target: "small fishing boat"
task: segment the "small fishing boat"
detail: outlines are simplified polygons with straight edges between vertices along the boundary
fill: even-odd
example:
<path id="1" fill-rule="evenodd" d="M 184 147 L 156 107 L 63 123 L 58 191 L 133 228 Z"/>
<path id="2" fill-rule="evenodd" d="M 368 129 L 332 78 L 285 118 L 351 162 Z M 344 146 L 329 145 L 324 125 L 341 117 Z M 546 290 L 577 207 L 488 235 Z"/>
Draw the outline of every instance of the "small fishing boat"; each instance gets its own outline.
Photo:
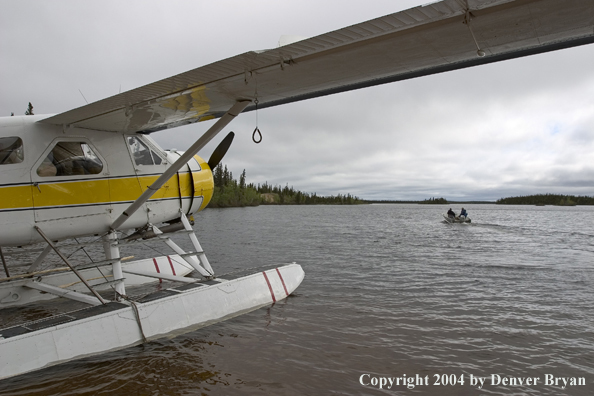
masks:
<path id="1" fill-rule="evenodd" d="M 450 217 L 446 214 L 443 214 L 443 216 L 446 222 L 451 223 L 471 223 L 471 219 L 469 217 L 463 216 Z"/>

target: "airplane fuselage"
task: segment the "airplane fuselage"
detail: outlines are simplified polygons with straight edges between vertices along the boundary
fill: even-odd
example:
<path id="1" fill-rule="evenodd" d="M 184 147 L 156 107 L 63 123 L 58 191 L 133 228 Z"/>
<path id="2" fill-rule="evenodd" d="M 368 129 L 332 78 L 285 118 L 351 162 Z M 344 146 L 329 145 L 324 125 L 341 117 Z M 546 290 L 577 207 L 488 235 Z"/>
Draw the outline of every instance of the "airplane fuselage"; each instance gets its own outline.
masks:
<path id="1" fill-rule="evenodd" d="M 39 226 L 52 240 L 106 233 L 117 217 L 181 155 L 176 152 L 163 150 L 147 135 L 118 133 L 76 128 L 66 128 L 35 122 L 48 116 L 17 116 L 0 118 L 0 246 L 20 246 L 43 241 L 33 226 Z M 127 220 L 122 229 L 131 229 L 179 218 L 180 210 L 189 215 L 201 210 L 209 203 L 213 190 L 212 173 L 206 162 L 197 155 L 191 160 L 155 193 L 152 198 Z"/>

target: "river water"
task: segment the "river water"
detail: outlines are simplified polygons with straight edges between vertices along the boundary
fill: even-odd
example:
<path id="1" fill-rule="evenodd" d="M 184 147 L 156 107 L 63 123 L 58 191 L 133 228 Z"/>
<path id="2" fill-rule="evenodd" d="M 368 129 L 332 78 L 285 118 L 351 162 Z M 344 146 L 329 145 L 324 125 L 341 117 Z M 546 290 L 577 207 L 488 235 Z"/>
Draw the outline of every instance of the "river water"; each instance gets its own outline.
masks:
<path id="1" fill-rule="evenodd" d="M 444 224 L 441 216 L 450 206 L 418 205 L 365 205 L 357 206 L 264 206 L 252 208 L 208 209 L 197 216 L 196 233 L 218 274 L 266 264 L 296 262 L 302 265 L 307 276 L 294 295 L 269 307 L 176 337 L 68 363 L 0 382 L 1 395 L 338 395 L 424 394 L 433 395 L 593 395 L 594 387 L 594 207 L 467 205 L 472 224 Z M 406 386 L 404 378 L 414 377 L 415 383 Z M 471 383 L 471 375 L 474 381 L 485 380 L 483 387 Z M 539 379 L 526 385 L 526 377 Z"/>

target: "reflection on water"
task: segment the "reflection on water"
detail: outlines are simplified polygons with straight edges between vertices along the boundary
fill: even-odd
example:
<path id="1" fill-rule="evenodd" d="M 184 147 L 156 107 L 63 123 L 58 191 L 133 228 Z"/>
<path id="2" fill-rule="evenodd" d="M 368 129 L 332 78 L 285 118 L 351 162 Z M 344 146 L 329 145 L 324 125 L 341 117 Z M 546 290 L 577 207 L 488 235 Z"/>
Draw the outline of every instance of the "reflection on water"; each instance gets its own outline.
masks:
<path id="1" fill-rule="evenodd" d="M 482 394 L 591 395 L 594 389 L 594 270 L 594 207 L 534 207 L 479 205 L 467 207 L 473 220 L 472 226 L 443 224 L 441 215 L 448 207 L 417 205 L 372 205 L 368 206 L 263 207 L 239 209 L 210 209 L 197 216 L 197 235 L 218 274 L 271 263 L 299 262 L 307 276 L 295 295 L 272 306 L 180 336 L 72 362 L 0 382 L 0 394 L 21 395 L 87 394 L 196 395 L 401 394 L 418 393 L 448 395 Z M 574 386 L 564 390 L 554 386 L 487 386 L 480 391 L 469 385 L 418 387 L 410 391 L 403 387 L 383 390 L 359 384 L 359 377 L 363 374 L 388 377 L 445 374 L 485 376 L 495 375 L 521 377 L 550 375 L 585 378 L 588 386 Z"/>

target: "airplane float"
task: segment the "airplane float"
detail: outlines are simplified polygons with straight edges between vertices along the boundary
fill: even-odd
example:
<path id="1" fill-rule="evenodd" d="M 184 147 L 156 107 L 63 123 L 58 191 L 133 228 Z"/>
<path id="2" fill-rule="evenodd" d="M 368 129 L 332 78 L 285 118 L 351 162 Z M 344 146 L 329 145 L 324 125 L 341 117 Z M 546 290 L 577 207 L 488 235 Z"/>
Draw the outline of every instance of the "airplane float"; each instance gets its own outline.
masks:
<path id="1" fill-rule="evenodd" d="M 24 274 L 10 276 L 11 256 L 1 254 L 6 277 L 0 280 L 0 308 L 29 304 L 48 298 L 67 298 L 87 303 L 88 308 L 0 330 L 0 380 L 69 360 L 135 345 L 187 327 L 204 325 L 247 312 L 288 297 L 304 279 L 303 269 L 296 263 L 217 278 L 192 229 L 190 217 L 205 208 L 213 193 L 212 169 L 220 160 L 233 137 L 226 138 L 207 163 L 196 154 L 240 113 L 346 91 L 587 44 L 594 42 L 594 0 L 445 0 L 382 17 L 266 51 L 249 52 L 214 63 L 56 115 L 0 117 L 0 245 L 5 252 L 41 243 L 45 244 Z M 153 133 L 174 133 L 171 128 L 212 119 L 218 119 L 186 152 L 163 151 L 149 135 Z M 75 266 L 60 250 L 80 236 L 96 236 L 105 253 L 101 260 Z M 126 261 L 120 254 L 120 247 L 151 238 L 164 241 L 176 254 L 144 260 Z M 174 286 L 136 299 L 127 296 L 125 287 L 161 279 L 175 280 Z M 188 233 L 195 251 L 185 252 L 168 237 L 173 230 Z M 66 266 L 46 272 L 38 270 L 51 250 L 57 253 Z"/>

